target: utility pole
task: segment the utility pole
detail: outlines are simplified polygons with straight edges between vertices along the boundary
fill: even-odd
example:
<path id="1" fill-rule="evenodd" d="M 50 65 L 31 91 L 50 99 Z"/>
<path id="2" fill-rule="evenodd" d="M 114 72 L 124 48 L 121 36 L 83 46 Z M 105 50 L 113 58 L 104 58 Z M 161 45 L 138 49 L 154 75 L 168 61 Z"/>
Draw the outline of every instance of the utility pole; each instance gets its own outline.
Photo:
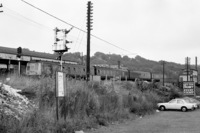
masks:
<path id="1" fill-rule="evenodd" d="M 198 60 L 196 56 L 195 59 L 195 68 L 198 74 L 198 67 L 197 68 L 198 64 L 197 66 L 198 62 L 197 64 Z M 197 83 L 198 81 L 198 75 L 197 76 Z"/>
<path id="2" fill-rule="evenodd" d="M 83 66 L 84 64 L 84 59 L 83 52 L 81 52 L 81 62 Z"/>
<path id="3" fill-rule="evenodd" d="M 165 75 L 164 77 L 165 73 L 165 61 L 163 61 L 163 87 L 165 84 Z"/>
<path id="4" fill-rule="evenodd" d="M 3 6 L 1 2 L 0 7 L 1 9 Z M 4 11 L 0 10 L 0 14 L 1 13 Z"/>
<path id="5" fill-rule="evenodd" d="M 190 79 L 188 79 L 190 72 L 190 58 L 188 57 L 186 57 L 186 62 L 185 60 L 186 64 L 185 62 L 186 68 L 187 80 L 188 81 Z"/>
<path id="6" fill-rule="evenodd" d="M 90 32 L 92 29 L 92 17 L 93 11 L 92 13 L 93 9 L 92 10 L 93 7 L 91 1 L 90 1 L 86 4 L 88 5 L 87 10 L 87 56 L 86 71 L 86 80 L 89 81 L 90 71 L 90 39 L 91 33 Z"/>
<path id="7" fill-rule="evenodd" d="M 197 59 L 198 60 L 196 56 L 195 59 L 195 69 L 198 71 L 197 65 L 198 67 L 197 63 L 198 65 L 197 61 L 198 63 Z"/>

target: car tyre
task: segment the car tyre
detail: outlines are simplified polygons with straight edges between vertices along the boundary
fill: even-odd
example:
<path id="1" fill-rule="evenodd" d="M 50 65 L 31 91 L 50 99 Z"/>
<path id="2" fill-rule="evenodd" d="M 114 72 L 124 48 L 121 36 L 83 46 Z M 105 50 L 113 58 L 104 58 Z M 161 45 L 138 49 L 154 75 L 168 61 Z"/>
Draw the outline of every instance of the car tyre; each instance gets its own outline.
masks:
<path id="1" fill-rule="evenodd" d="M 195 110 L 197 108 L 193 107 L 192 108 L 191 110 Z"/>
<path id="2" fill-rule="evenodd" d="M 161 106 L 158 108 L 162 111 L 166 110 L 165 109 L 165 106 Z"/>
<path id="3" fill-rule="evenodd" d="M 182 107 L 181 110 L 181 111 L 186 112 L 187 110 L 187 108 L 186 107 Z"/>

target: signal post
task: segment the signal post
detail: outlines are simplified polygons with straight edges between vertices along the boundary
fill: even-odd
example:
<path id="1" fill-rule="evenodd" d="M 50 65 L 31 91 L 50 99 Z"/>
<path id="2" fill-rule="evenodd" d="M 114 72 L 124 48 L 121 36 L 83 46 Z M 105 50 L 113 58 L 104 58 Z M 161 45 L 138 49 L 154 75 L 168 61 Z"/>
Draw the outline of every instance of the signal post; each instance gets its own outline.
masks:
<path id="1" fill-rule="evenodd" d="M 58 71 L 56 72 L 56 76 L 55 81 L 56 79 L 55 88 L 56 104 L 56 116 L 58 121 L 59 117 L 59 113 L 58 115 L 59 109 L 59 99 L 60 97 L 64 97 L 65 96 L 66 86 L 66 74 L 62 72 L 63 70 L 62 61 L 62 57 L 65 51 L 66 52 L 67 52 L 69 48 L 65 45 L 68 43 L 72 43 L 70 41 L 66 40 L 66 35 L 73 29 L 71 28 L 70 30 L 62 29 L 62 30 L 57 28 L 57 26 L 54 30 L 55 34 L 55 41 L 53 47 L 53 51 L 58 54 L 58 55 L 57 59 L 60 60 L 60 71 Z M 62 32 L 63 34 L 63 38 L 61 39 L 57 38 L 57 36 L 58 32 Z M 57 43 L 60 41 L 62 41 L 61 43 Z"/>
<path id="2" fill-rule="evenodd" d="M 1 9 L 3 6 L 1 2 L 0 7 Z M 2 11 L 4 10 L 0 10 L 0 13 L 4 12 Z"/>
<path id="3" fill-rule="evenodd" d="M 17 50 L 18 64 L 18 74 L 20 77 L 21 73 L 21 62 L 22 48 L 20 47 L 18 47 Z"/>

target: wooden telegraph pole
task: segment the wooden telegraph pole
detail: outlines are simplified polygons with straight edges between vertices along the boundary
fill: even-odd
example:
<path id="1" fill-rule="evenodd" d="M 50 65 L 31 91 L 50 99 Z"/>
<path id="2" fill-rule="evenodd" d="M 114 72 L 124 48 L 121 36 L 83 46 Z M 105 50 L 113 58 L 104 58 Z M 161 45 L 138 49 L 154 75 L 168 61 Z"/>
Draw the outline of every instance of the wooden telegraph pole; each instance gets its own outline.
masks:
<path id="1" fill-rule="evenodd" d="M 87 61 L 86 66 L 86 80 L 89 81 L 90 79 L 89 80 L 90 72 L 90 39 L 91 33 L 90 32 L 92 29 L 92 14 L 93 8 L 92 10 L 93 7 L 91 1 L 90 1 L 86 4 L 88 5 L 87 9 L 88 7 L 87 12 L 87 59 L 86 63 Z"/>
<path id="2" fill-rule="evenodd" d="M 188 79 L 190 72 L 190 58 L 188 57 L 186 57 L 186 62 L 185 60 L 186 64 L 185 62 L 186 68 L 187 80 L 188 81 L 189 81 L 189 77 Z"/>
<path id="3" fill-rule="evenodd" d="M 163 87 L 165 84 L 165 75 L 164 77 L 165 73 L 165 61 L 163 61 Z"/>

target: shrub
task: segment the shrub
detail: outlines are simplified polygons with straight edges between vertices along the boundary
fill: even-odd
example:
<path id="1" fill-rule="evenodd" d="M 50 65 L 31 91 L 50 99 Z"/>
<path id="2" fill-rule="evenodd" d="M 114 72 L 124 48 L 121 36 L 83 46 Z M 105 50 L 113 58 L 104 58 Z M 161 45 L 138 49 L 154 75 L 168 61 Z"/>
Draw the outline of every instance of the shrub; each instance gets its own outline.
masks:
<path id="1" fill-rule="evenodd" d="M 3 111 L 0 111 L 0 133 L 11 133 L 15 131 L 15 128 L 17 128 L 19 121 L 19 120 L 12 116 L 10 116 L 6 115 Z"/>
<path id="2" fill-rule="evenodd" d="M 130 111 L 133 113 L 135 113 L 139 115 L 142 115 L 147 114 L 153 112 L 154 108 L 154 106 L 152 102 L 147 100 L 143 95 L 142 97 L 137 100 L 138 101 L 132 102 L 132 103 L 130 107 Z"/>
<path id="3" fill-rule="evenodd" d="M 11 79 L 8 81 L 4 81 L 8 84 L 13 87 L 21 90 L 29 88 L 34 88 L 40 85 L 40 80 L 36 79 L 38 78 L 33 78 L 26 76 L 20 76 L 16 74 L 14 74 L 6 76 Z"/>
<path id="4" fill-rule="evenodd" d="M 88 85 L 88 89 L 92 90 L 93 91 L 98 95 L 103 95 L 108 93 L 107 88 L 106 90 L 106 86 L 105 86 L 99 82 L 89 82 Z"/>
<path id="5" fill-rule="evenodd" d="M 54 111 L 53 111 L 49 108 L 48 110 L 44 110 L 42 111 L 38 110 L 32 111 L 34 112 L 30 114 L 22 119 L 15 130 L 16 133 L 36 133 L 34 132 L 43 133 L 51 133 L 56 132 L 55 122 L 55 118 Z"/>
<path id="6" fill-rule="evenodd" d="M 134 88 L 136 88 L 136 85 L 132 82 L 122 82 L 122 88 L 126 89 L 126 90 L 130 91 Z"/>
<path id="7" fill-rule="evenodd" d="M 159 102 L 166 98 L 174 96 L 179 95 L 179 91 L 175 89 L 172 91 L 167 93 L 160 89 L 155 90 L 151 89 L 147 89 L 143 92 L 136 87 L 134 83 L 128 82 L 124 82 L 115 84 L 111 83 L 104 84 L 100 82 L 95 82 L 75 81 L 76 80 L 67 81 L 67 94 L 64 98 L 60 98 L 59 105 L 59 119 L 60 120 L 56 121 L 55 86 L 55 79 L 47 77 L 39 80 L 34 79 L 31 85 L 24 84 L 24 92 L 29 92 L 35 95 L 34 99 L 38 104 L 40 108 L 36 108 L 33 112 L 26 116 L 25 115 L 21 121 L 10 123 L 8 125 L 0 123 L 0 131 L 13 131 L 17 133 L 47 132 L 50 133 L 58 132 L 62 133 L 66 132 L 71 133 L 77 130 L 81 130 L 85 128 L 90 128 L 94 127 L 98 125 L 102 125 L 106 126 L 110 122 L 129 118 L 130 113 L 141 115 L 152 113 L 156 106 L 157 102 Z M 116 91 L 116 86 L 121 89 L 124 91 Z M 23 85 L 22 80 L 18 81 L 19 85 Z M 25 82 L 26 78 L 22 78 Z M 3 121 L 6 123 L 6 120 Z"/>
<path id="8" fill-rule="evenodd" d="M 41 109 L 47 107 L 53 107 L 51 106 L 55 105 L 55 80 L 51 78 L 44 78 L 46 79 L 41 79 L 41 83 L 40 88 L 36 90 L 37 99 L 39 102 L 39 108 Z"/>

